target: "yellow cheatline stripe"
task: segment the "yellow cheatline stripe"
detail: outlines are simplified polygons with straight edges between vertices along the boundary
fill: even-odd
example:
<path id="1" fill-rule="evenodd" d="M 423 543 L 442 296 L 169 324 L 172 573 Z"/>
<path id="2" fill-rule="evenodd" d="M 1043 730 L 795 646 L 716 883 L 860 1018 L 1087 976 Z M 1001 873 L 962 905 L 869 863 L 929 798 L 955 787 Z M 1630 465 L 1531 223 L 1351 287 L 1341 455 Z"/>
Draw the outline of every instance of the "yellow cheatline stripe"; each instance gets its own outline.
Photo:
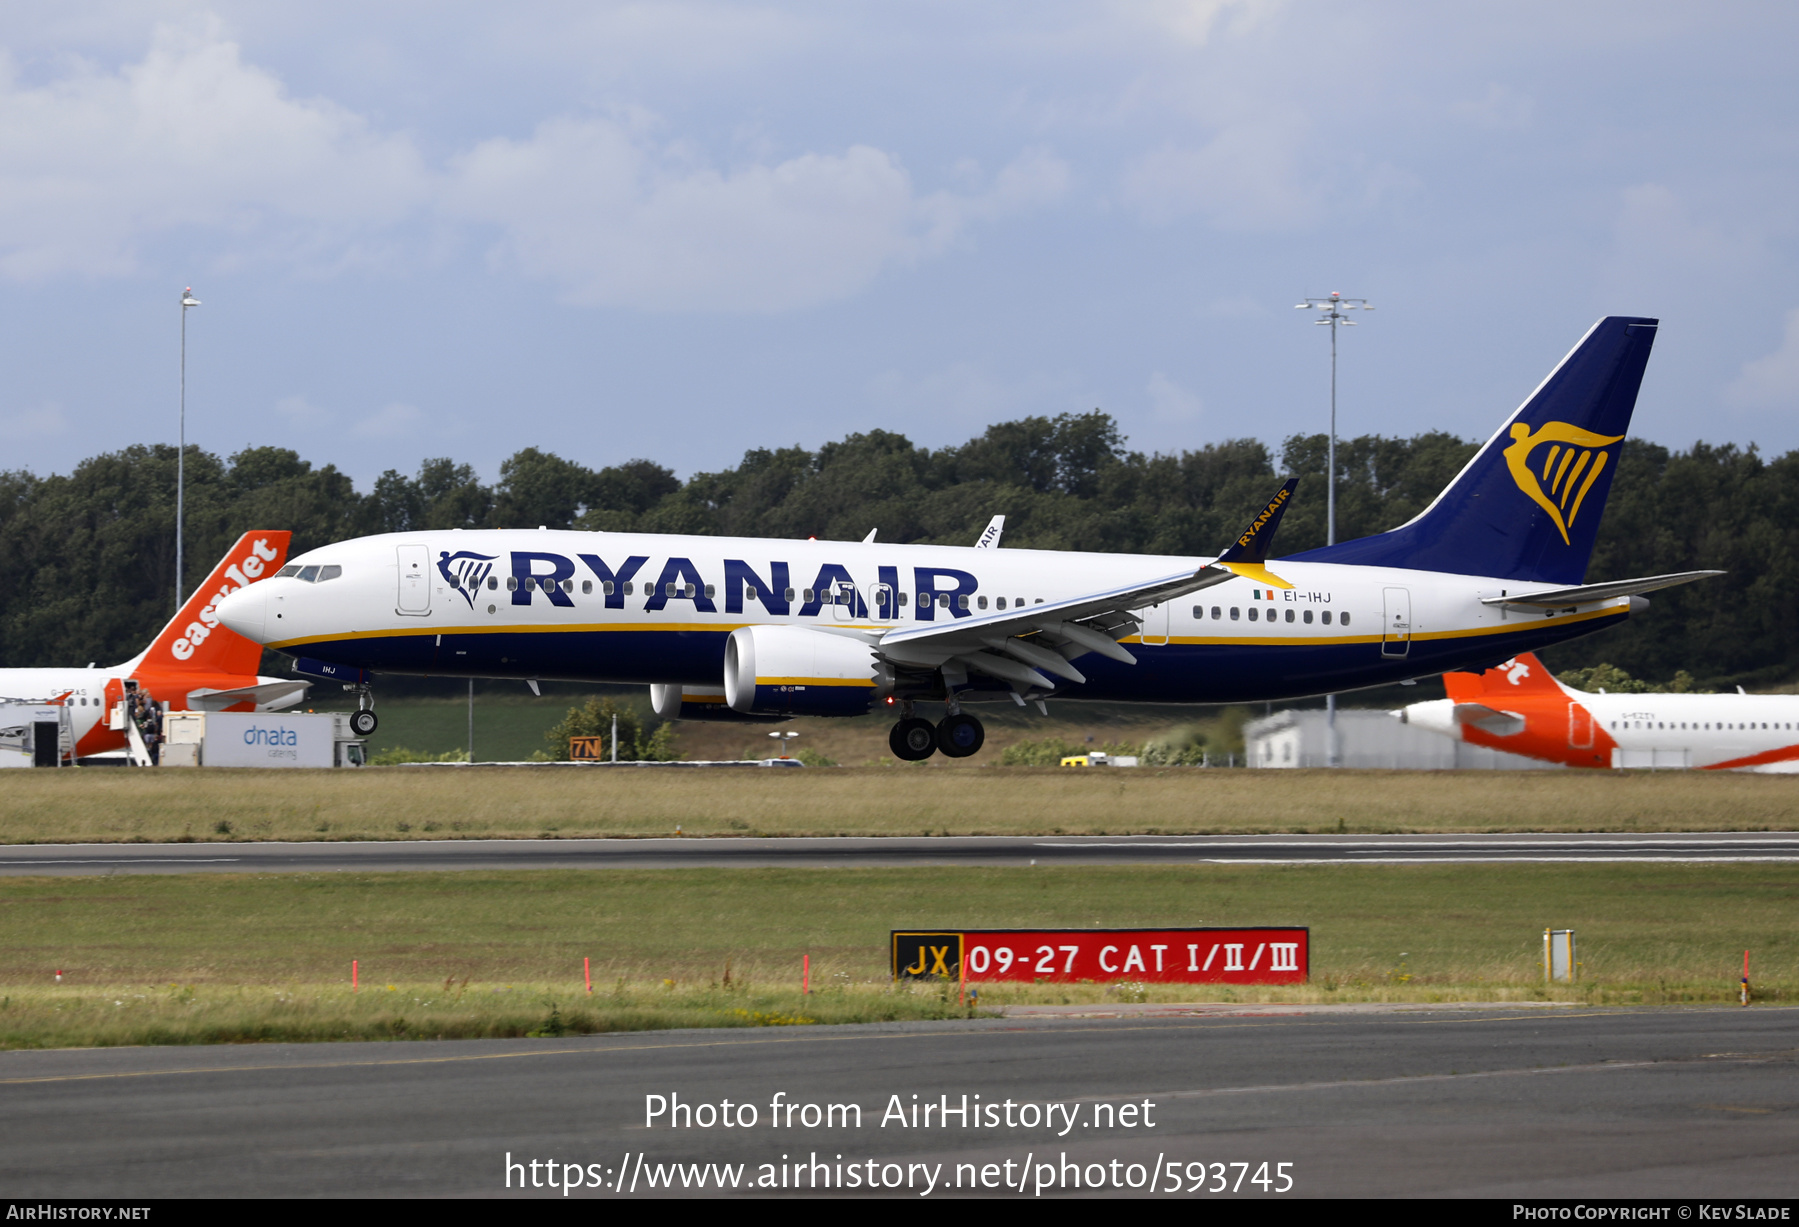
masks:
<path id="1" fill-rule="evenodd" d="M 1220 562 L 1216 565 L 1231 571 L 1241 577 L 1277 588 L 1290 590 L 1294 589 L 1294 585 L 1281 579 L 1270 572 L 1263 565 L 1243 563 Z"/>
<path id="2" fill-rule="evenodd" d="M 313 643 L 405 636 L 615 632 L 729 632 L 747 625 L 796 625 L 791 623 L 736 623 L 637 623 L 407 628 L 313 636 L 268 643 L 268 647 L 278 651 Z M 1491 626 L 1413 633 L 1413 640 L 1431 640 L 1521 633 L 1526 627 L 1552 621 L 1561 624 L 1624 614 L 1626 606 L 1610 605 L 1599 609 L 1550 619 L 1532 619 L 1520 626 L 1522 618 Z M 1253 636 L 1247 634 L 1236 637 L 1170 637 L 1169 643 L 1222 644 L 1240 643 L 1288 646 L 1304 646 L 1380 642 L 1380 635 L 1297 637 Z M 890 629 L 880 624 L 814 624 L 869 630 Z M 1142 643 L 1139 636 L 1130 636 L 1119 641 L 1126 644 Z"/>
<path id="3" fill-rule="evenodd" d="M 757 678 L 757 686 L 862 686 L 871 687 L 876 683 L 871 679 L 864 680 L 833 678 L 786 677 L 788 678 Z"/>
<path id="4" fill-rule="evenodd" d="M 741 627 L 755 625 L 778 626 L 830 627 L 868 631 L 887 631 L 899 625 L 870 622 L 840 623 L 755 623 L 732 621 L 711 623 L 656 623 L 652 622 L 447 626 L 427 625 L 311 636 L 271 642 L 267 646 L 276 650 L 316 643 L 397 637 L 448 636 L 476 636 L 496 634 L 627 632 L 700 632 L 729 633 Z"/>
<path id="5" fill-rule="evenodd" d="M 1174 644 L 1272 646 L 1328 646 L 1383 642 L 1380 635 L 1333 636 L 1255 635 L 1244 634 L 1235 636 L 1171 636 L 1167 641 Z M 1558 624 L 1581 621 L 1623 613 L 1623 607 L 1614 607 L 1551 619 L 1533 619 L 1521 626 L 1515 620 L 1506 625 L 1414 633 L 1410 638 L 1414 640 L 1438 640 L 1521 633 L 1543 623 L 1553 621 Z M 1122 638 L 1121 643 L 1155 647 L 1161 644 L 1143 644 L 1139 635 Z"/>

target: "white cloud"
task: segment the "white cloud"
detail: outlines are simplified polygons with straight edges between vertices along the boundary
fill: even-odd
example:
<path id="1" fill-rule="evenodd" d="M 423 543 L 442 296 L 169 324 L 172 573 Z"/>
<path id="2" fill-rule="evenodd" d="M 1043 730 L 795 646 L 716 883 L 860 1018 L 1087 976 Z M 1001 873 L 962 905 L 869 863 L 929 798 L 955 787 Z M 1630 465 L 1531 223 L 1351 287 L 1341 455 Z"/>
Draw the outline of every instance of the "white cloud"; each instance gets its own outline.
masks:
<path id="1" fill-rule="evenodd" d="M 839 299 L 863 288 L 886 267 L 938 253 L 977 220 L 991 219 L 1056 197 L 1067 185 L 1068 169 L 1047 152 L 1029 152 L 1001 171 L 983 194 L 917 196 L 907 172 L 891 153 L 859 144 L 838 155 L 807 153 L 772 165 L 759 163 L 728 170 L 700 163 L 685 147 L 650 140 L 648 120 L 559 118 L 542 124 L 529 140 L 491 139 L 453 160 L 454 187 L 444 207 L 452 216 L 493 224 L 502 236 L 490 254 L 493 265 L 560 282 L 572 303 L 663 310 L 783 311 Z"/>
<path id="2" fill-rule="evenodd" d="M 1799 309 L 1788 311 L 1782 344 L 1775 351 L 1744 365 L 1738 378 L 1727 388 L 1726 395 L 1731 402 L 1741 406 L 1792 408 L 1799 400 Z"/>
<path id="3" fill-rule="evenodd" d="M 238 47 L 208 26 L 159 28 L 143 61 L 108 73 L 84 63 L 45 87 L 24 87 L 11 60 L 0 60 L 0 274 L 20 281 L 60 275 L 107 276 L 134 273 L 144 241 L 179 229 L 200 228 L 216 232 L 225 260 L 275 251 L 304 257 L 328 248 L 336 261 L 353 236 L 400 219 L 420 201 L 427 176 L 407 140 L 374 133 L 362 119 L 328 101 L 295 101 L 271 74 L 244 63 Z"/>
<path id="4" fill-rule="evenodd" d="M 957 362 L 941 369 L 914 376 L 891 370 L 875 375 L 866 386 L 866 395 L 884 418 L 903 420 L 927 420 L 947 428 L 950 437 L 966 427 L 979 428 L 987 423 L 1021 413 L 1061 411 L 1045 408 L 1071 400 L 1065 381 L 1042 373 L 1013 380 L 998 377 L 977 363 Z"/>
<path id="5" fill-rule="evenodd" d="M 1298 154 L 1303 138 L 1303 122 L 1277 123 L 1271 119 L 1228 126 L 1201 147 L 1167 144 L 1140 157 L 1124 174 L 1123 199 L 1150 222 L 1165 223 L 1194 212 L 1208 215 L 1215 223 L 1232 229 L 1257 230 L 1279 229 L 1302 223 L 1318 208 L 1317 185 L 1306 181 L 1299 171 Z"/>
<path id="6" fill-rule="evenodd" d="M 1185 389 L 1158 370 L 1151 376 L 1146 388 L 1153 416 L 1157 421 L 1184 423 L 1196 421 L 1204 414 L 1204 403 L 1199 395 Z"/>
<path id="7" fill-rule="evenodd" d="M 411 242 L 416 264 L 454 252 L 470 227 L 491 227 L 500 237 L 488 250 L 492 269 L 556 282 L 568 302 L 652 310 L 784 311 L 841 298 L 863 289 L 885 269 L 942 253 L 978 225 L 1054 200 L 1068 188 L 1068 166 L 1043 149 L 1029 150 L 972 191 L 921 193 L 896 154 L 868 145 L 718 166 L 682 142 L 657 136 L 658 120 L 639 111 L 611 118 L 567 115 L 545 121 L 528 137 L 479 140 L 433 167 L 407 134 L 379 132 L 367 119 L 329 100 L 292 98 L 276 75 L 250 63 L 213 22 L 158 28 L 143 59 L 108 72 L 82 61 L 48 84 L 25 85 L 11 62 L 0 58 L 0 277 L 33 282 L 60 275 L 102 277 L 138 274 L 149 243 L 181 234 L 203 235 L 214 269 L 271 261 L 311 274 L 386 258 Z M 626 8 L 612 19 L 659 26 L 654 13 Z"/>
<path id="8" fill-rule="evenodd" d="M 356 437 L 373 439 L 407 437 L 421 432 L 426 425 L 427 417 L 418 407 L 406 403 L 396 402 L 386 405 L 374 413 L 364 417 L 352 427 L 350 433 Z"/>
<path id="9" fill-rule="evenodd" d="M 63 408 L 58 402 L 46 401 L 35 405 L 10 412 L 7 416 L 8 433 L 17 437 L 41 437 L 60 436 L 68 430 L 69 424 Z"/>
<path id="10" fill-rule="evenodd" d="M 336 417 L 331 411 L 312 404 L 304 395 L 295 394 L 280 398 L 274 406 L 276 413 L 288 419 L 294 426 L 306 426 L 328 423 Z"/>

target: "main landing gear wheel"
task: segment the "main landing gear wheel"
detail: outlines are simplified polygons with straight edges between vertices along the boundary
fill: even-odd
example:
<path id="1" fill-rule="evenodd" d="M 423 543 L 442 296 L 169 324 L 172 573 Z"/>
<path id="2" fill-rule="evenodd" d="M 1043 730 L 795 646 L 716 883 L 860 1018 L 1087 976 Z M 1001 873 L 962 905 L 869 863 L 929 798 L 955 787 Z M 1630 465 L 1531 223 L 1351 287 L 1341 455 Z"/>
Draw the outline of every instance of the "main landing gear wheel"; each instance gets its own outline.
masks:
<path id="1" fill-rule="evenodd" d="M 905 761 L 921 761 L 931 756 L 937 749 L 937 730 L 927 721 L 913 716 L 897 722 L 889 733 L 890 749 L 895 756 Z"/>
<path id="2" fill-rule="evenodd" d="M 938 748 L 947 756 L 958 758 L 971 756 L 979 751 L 984 743 L 984 727 L 978 719 L 968 714 L 951 714 L 940 721 L 935 729 Z"/>
<path id="3" fill-rule="evenodd" d="M 360 709 L 352 714 L 349 721 L 352 732 L 359 737 L 368 737 L 374 733 L 378 725 L 378 719 L 375 712 L 369 709 Z"/>

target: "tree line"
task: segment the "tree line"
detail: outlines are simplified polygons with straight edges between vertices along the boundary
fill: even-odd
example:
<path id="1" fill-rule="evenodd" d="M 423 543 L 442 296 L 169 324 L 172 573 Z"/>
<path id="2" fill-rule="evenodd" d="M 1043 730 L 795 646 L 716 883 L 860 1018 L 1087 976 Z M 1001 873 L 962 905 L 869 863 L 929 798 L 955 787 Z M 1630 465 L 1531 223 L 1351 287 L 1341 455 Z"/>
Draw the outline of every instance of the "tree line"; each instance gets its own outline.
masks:
<path id="1" fill-rule="evenodd" d="M 647 458 L 595 469 L 533 447 L 507 458 L 492 485 L 452 458 L 427 459 L 412 476 L 388 470 L 365 493 L 333 466 L 315 467 L 288 448 L 251 448 L 224 459 L 191 446 L 187 455 L 186 586 L 190 590 L 246 528 L 290 529 L 295 552 L 369 533 L 451 528 L 555 528 L 859 540 L 874 528 L 882 541 L 971 544 L 993 514 L 1007 515 L 1003 546 L 1187 555 L 1216 553 L 1262 505 L 1282 474 L 1302 479 L 1275 546 L 1277 556 L 1325 543 L 1325 436 L 1293 436 L 1276 453 L 1256 439 L 1230 439 L 1174 454 L 1131 451 L 1112 417 L 1099 411 L 999 422 L 960 446 L 925 449 L 896 433 L 876 429 L 821 446 L 750 450 L 736 466 L 682 479 Z M 1565 670 L 1606 663 L 1658 683 L 1684 670 L 1705 687 L 1786 682 L 1799 666 L 1799 452 L 1765 460 L 1753 446 L 1696 444 L 1685 452 L 1633 439 L 1625 446 L 1588 577 L 1590 581 L 1721 567 L 1728 576 L 1655 594 L 1646 617 L 1547 652 L 1552 669 Z M 67 475 L 0 472 L 0 666 L 114 663 L 139 650 L 172 612 L 176 451 L 170 446 L 135 446 L 85 460 Z M 1468 460 L 1479 444 L 1433 431 L 1407 439 L 1366 436 L 1338 441 L 1338 539 L 1383 532 L 1420 512 Z"/>

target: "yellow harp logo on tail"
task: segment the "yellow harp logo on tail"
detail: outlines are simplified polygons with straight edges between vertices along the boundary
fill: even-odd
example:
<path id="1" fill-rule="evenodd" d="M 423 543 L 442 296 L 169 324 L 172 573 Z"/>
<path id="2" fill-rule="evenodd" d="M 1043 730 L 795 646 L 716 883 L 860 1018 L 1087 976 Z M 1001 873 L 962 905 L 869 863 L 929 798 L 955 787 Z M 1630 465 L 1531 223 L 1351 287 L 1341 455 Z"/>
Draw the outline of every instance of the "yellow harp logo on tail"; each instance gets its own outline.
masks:
<path id="1" fill-rule="evenodd" d="M 1547 422 L 1534 432 L 1522 422 L 1512 425 L 1509 431 L 1514 441 L 1504 452 L 1508 468 L 1519 489 L 1547 511 L 1567 544 L 1570 530 L 1588 493 L 1606 467 L 1612 454 L 1604 449 L 1619 442 L 1624 436 L 1604 436 L 1561 422 Z M 1550 445 L 1539 466 L 1532 462 L 1532 450 L 1543 444 Z"/>

